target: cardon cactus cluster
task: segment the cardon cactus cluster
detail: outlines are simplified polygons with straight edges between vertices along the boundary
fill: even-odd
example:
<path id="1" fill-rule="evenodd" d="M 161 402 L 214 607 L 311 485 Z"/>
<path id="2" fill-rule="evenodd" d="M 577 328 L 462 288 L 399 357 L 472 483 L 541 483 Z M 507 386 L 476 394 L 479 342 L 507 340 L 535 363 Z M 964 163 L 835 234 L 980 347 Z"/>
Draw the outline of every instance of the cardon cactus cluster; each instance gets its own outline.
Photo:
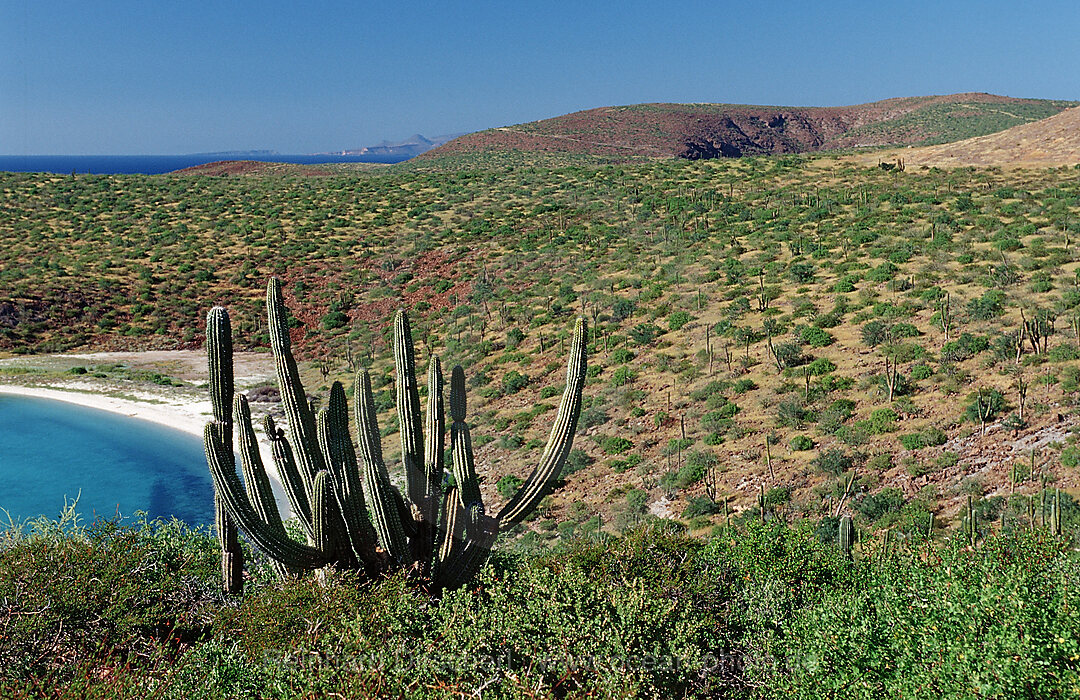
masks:
<path id="1" fill-rule="evenodd" d="M 268 323 L 288 435 L 268 416 L 264 425 L 277 469 L 294 514 L 304 532 L 304 542 L 290 538 L 279 512 L 259 450 L 246 397 L 234 393 L 230 321 L 226 309 L 217 306 L 207 314 L 207 347 L 214 418 L 204 430 L 206 456 L 215 487 L 226 589 L 240 591 L 240 551 L 236 544 L 235 526 L 269 557 L 282 577 L 327 567 L 358 570 L 373 578 L 398 567 L 409 571 L 435 590 L 455 588 L 468 581 L 486 561 L 499 531 L 523 520 L 553 487 L 571 449 L 586 376 L 586 320 L 578 318 L 568 361 L 565 390 L 542 458 L 514 497 L 494 516 L 488 514 L 482 501 L 466 415 L 465 377 L 460 366 L 452 370 L 449 401 L 453 485 L 444 489 L 445 420 L 443 378 L 439 357 L 432 356 L 427 370 L 427 410 L 421 408 L 411 333 L 406 313 L 399 309 L 394 321 L 393 345 L 396 370 L 396 401 L 406 493 L 393 486 L 382 452 L 370 377 L 364 369 L 357 373 L 354 389 L 356 441 L 351 438 L 346 392 L 340 382 L 333 383 L 327 404 L 316 413 L 309 403 L 290 346 L 286 313 L 279 280 L 270 280 L 267 290 Z M 243 478 L 237 474 L 233 450 L 234 432 Z"/>

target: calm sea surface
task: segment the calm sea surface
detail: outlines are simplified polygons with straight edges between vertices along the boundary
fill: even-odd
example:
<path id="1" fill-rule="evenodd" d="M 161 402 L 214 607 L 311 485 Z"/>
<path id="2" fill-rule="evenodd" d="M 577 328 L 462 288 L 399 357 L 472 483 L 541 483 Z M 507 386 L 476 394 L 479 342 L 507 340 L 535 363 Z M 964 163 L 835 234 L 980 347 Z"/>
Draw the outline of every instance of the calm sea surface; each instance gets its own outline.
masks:
<path id="1" fill-rule="evenodd" d="M 85 522 L 96 516 L 130 515 L 136 510 L 146 510 L 152 518 L 175 516 L 192 526 L 213 523 L 213 489 L 200 438 L 142 420 L 53 400 L 0 395 L 0 508 L 5 508 L 15 520 L 44 515 L 57 518 L 65 501 L 79 495 L 78 508 Z M 0 511 L 0 524 L 8 520 Z"/>
<path id="2" fill-rule="evenodd" d="M 396 163 L 407 159 L 401 156 L 346 156 L 324 155 L 259 155 L 255 156 L 211 154 L 189 155 L 98 156 L 77 155 L 73 156 L 54 155 L 44 156 L 0 156 L 0 171 L 18 172 L 81 173 L 104 174 L 160 174 L 198 165 L 224 160 L 248 160 L 302 164 L 372 162 L 377 163 Z"/>

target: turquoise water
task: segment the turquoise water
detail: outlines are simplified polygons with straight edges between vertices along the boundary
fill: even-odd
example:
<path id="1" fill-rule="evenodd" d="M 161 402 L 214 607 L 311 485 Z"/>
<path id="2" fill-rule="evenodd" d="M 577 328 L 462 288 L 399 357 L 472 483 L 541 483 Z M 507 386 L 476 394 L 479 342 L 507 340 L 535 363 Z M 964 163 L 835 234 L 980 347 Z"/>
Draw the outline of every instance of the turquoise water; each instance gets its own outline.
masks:
<path id="1" fill-rule="evenodd" d="M 144 510 L 152 517 L 175 516 L 193 526 L 213 523 L 213 489 L 200 438 L 143 420 L 57 401 L 0 394 L 0 506 L 16 520 L 43 515 L 58 517 L 65 500 L 79 495 L 78 510 L 87 520 L 97 516 L 131 516 L 135 510 Z M 0 511 L 0 524 L 8 521 Z"/>

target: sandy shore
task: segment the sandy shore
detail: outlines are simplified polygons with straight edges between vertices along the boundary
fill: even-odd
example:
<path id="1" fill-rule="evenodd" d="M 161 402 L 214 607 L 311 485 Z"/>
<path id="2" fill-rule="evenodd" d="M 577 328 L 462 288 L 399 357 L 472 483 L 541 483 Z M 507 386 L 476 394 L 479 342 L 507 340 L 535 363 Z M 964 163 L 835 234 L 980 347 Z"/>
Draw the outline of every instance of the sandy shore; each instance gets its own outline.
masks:
<path id="1" fill-rule="evenodd" d="M 202 439 L 204 426 L 212 417 L 212 407 L 207 397 L 200 397 L 192 392 L 157 392 L 143 395 L 137 392 L 130 398 L 120 398 L 103 393 L 111 388 L 95 382 L 75 380 L 44 386 L 24 386 L 9 384 L 0 384 L 0 394 L 14 395 L 56 400 L 110 412 L 148 421 L 182 431 Z M 260 451 L 283 517 L 288 518 L 292 513 L 282 485 L 275 468 L 269 445 L 261 440 Z"/>
<path id="2" fill-rule="evenodd" d="M 129 400 L 94 392 L 94 385 L 90 382 L 81 382 L 57 387 L 22 386 L 6 384 L 0 384 L 0 393 L 56 400 L 119 414 L 163 425 L 202 438 L 204 425 L 212 418 L 212 409 L 208 399 L 203 400 L 157 396 L 143 400 Z"/>

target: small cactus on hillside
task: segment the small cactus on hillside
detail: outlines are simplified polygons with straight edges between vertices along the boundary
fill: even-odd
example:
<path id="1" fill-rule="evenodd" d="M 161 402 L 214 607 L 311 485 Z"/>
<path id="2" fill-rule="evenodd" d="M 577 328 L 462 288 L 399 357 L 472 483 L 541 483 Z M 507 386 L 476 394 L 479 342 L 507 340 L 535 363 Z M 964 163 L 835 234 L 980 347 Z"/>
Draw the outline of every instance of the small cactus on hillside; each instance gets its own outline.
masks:
<path id="1" fill-rule="evenodd" d="M 839 530 L 838 535 L 840 548 L 844 555 L 850 559 L 852 556 L 852 547 L 854 543 L 854 528 L 851 516 L 845 514 L 841 519 L 839 523 Z"/>
<path id="2" fill-rule="evenodd" d="M 236 524 L 271 560 L 281 577 L 329 567 L 359 570 L 372 578 L 399 567 L 423 579 L 435 591 L 457 587 L 468 581 L 486 561 L 499 531 L 524 519 L 551 490 L 572 447 L 586 375 L 586 327 L 584 318 L 578 318 L 568 362 L 565 391 L 542 459 L 512 499 L 494 516 L 488 515 L 482 502 L 466 416 L 465 377 L 460 366 L 452 371 L 450 393 L 452 471 L 455 485 L 443 491 L 445 424 L 442 369 L 438 356 L 432 356 L 427 373 L 428 410 L 421 411 L 411 332 L 406 312 L 398 310 L 394 323 L 397 407 L 406 489 L 404 496 L 392 484 L 383 456 L 370 378 L 363 368 L 357 373 L 354 394 L 357 439 L 355 448 L 350 433 L 346 393 L 340 382 L 333 383 L 327 405 L 316 413 L 309 404 L 290 346 L 286 313 L 279 280 L 271 278 L 267 291 L 268 321 L 279 386 L 289 432 L 288 436 L 267 416 L 264 430 L 271 442 L 274 461 L 294 513 L 305 533 L 305 543 L 290 538 L 281 519 L 259 451 L 246 396 L 234 395 L 230 322 L 226 309 L 217 306 L 207 314 L 207 342 L 214 418 L 204 430 L 206 456 L 215 487 L 226 590 L 240 591 L 239 549 L 235 547 Z M 240 480 L 233 455 L 234 428 L 244 478 Z"/>

